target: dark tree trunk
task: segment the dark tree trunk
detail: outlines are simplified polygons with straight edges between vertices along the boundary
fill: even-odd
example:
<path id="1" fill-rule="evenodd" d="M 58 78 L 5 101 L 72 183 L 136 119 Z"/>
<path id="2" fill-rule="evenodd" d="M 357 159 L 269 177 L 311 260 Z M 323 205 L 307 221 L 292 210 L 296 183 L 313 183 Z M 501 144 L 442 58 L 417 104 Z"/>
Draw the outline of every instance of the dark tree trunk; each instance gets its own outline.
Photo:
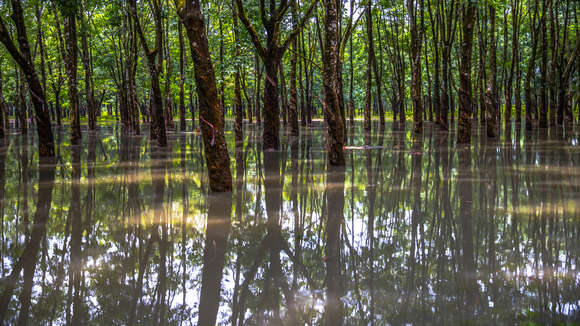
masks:
<path id="1" fill-rule="evenodd" d="M 185 54 L 186 56 L 183 35 L 183 28 L 181 23 L 178 23 L 179 52 L 179 65 L 180 69 L 179 90 L 179 109 L 180 129 L 181 133 L 186 131 L 185 106 L 185 94 L 184 90 L 185 76 Z"/>
<path id="2" fill-rule="evenodd" d="M 23 11 L 19 0 L 12 0 L 12 18 L 15 23 L 18 38 L 19 50 L 15 45 L 6 27 L 2 18 L 0 18 L 0 42 L 3 43 L 7 51 L 15 61 L 23 72 L 28 84 L 32 103 L 35 110 L 35 116 L 37 128 L 39 152 L 40 157 L 54 157 L 54 144 L 49 111 L 47 106 L 45 93 L 39 80 L 34 68 L 26 31 Z"/>
<path id="3" fill-rule="evenodd" d="M 286 82 L 285 73 L 283 65 L 283 61 L 281 61 L 279 67 L 279 76 L 281 92 L 281 111 L 282 119 L 284 127 L 286 127 L 287 123 L 288 100 L 288 99 L 286 87 Z"/>
<path id="4" fill-rule="evenodd" d="M 89 45 L 88 37 L 89 31 L 88 26 L 89 22 L 85 21 L 85 17 L 83 15 L 82 20 L 81 42 L 82 46 L 82 62 L 84 67 L 85 73 L 85 87 L 86 107 L 88 115 L 88 126 L 89 130 L 96 130 L 96 122 L 97 116 L 94 91 L 93 77 L 93 72 L 91 56 Z"/>
<path id="5" fill-rule="evenodd" d="M 152 141 L 156 141 L 158 146 L 164 147 L 167 146 L 167 142 L 163 102 L 163 95 L 161 91 L 159 78 L 161 71 L 161 67 L 163 47 L 163 33 L 161 17 L 162 13 L 161 4 L 159 1 L 153 1 L 152 7 L 155 29 L 155 45 L 154 49 L 150 49 L 138 16 L 136 4 L 136 0 L 130 0 L 129 3 L 138 36 L 146 57 L 151 83 L 151 110 L 150 108 L 151 120 L 150 137 Z"/>
<path id="6" fill-rule="evenodd" d="M 241 91 L 240 68 L 237 64 L 235 69 L 236 69 L 234 77 L 234 100 L 235 122 L 235 137 L 236 145 L 243 145 L 243 109 Z M 235 51 L 234 55 L 237 57 L 239 55 L 238 36 L 238 19 L 237 12 L 234 0 L 232 0 L 233 17 L 234 35 L 234 43 Z"/>
<path id="7" fill-rule="evenodd" d="M 71 127 L 71 144 L 80 144 L 82 137 L 80 127 L 80 117 L 79 110 L 77 70 L 78 66 L 78 49 L 77 38 L 76 17 L 78 9 L 76 4 L 67 5 L 63 4 L 62 13 L 63 11 L 64 33 L 65 45 L 66 49 L 65 64 L 68 86 Z"/>
<path id="8" fill-rule="evenodd" d="M 407 0 L 407 7 L 410 17 L 409 16 L 410 26 L 410 34 L 409 57 L 411 65 L 411 97 L 413 104 L 413 124 L 414 122 L 413 132 L 417 134 L 422 133 L 423 117 L 423 104 L 421 84 L 421 56 L 422 32 L 418 31 L 417 20 L 417 10 L 423 10 L 423 6 L 419 3 L 415 3 L 415 0 Z"/>
<path id="9" fill-rule="evenodd" d="M 279 132 L 280 128 L 279 111 L 278 82 L 278 69 L 280 62 L 276 53 L 269 53 L 264 59 L 265 72 L 264 89 L 264 108 L 263 147 L 264 150 L 277 150 L 279 147 Z"/>
<path id="10" fill-rule="evenodd" d="M 540 97 L 539 128 L 546 128 L 548 125 L 548 93 L 547 95 L 548 87 L 548 75 L 547 77 L 548 69 L 548 47 L 546 22 L 547 2 L 550 0 L 542 0 L 541 36 L 541 51 L 540 80 L 541 78 L 540 87 Z"/>
<path id="11" fill-rule="evenodd" d="M 539 39 L 538 35 L 541 24 L 537 24 L 538 10 L 539 4 L 538 0 L 534 1 L 534 5 L 533 15 L 531 19 L 530 34 L 531 34 L 532 44 L 531 55 L 528 64 L 524 84 L 525 102 L 526 110 L 525 114 L 526 118 L 525 126 L 526 130 L 531 131 L 532 129 L 532 123 L 533 117 L 532 112 L 537 112 L 537 106 L 535 102 L 534 98 L 532 94 L 531 81 L 536 68 L 537 45 Z"/>
<path id="12" fill-rule="evenodd" d="M 187 0 L 178 11 L 183 21 L 190 44 L 191 52 L 193 57 L 197 92 L 199 97 L 199 108 L 200 120 L 210 184 L 210 189 L 215 192 L 224 192 L 232 190 L 232 178 L 229 163 L 229 157 L 225 138 L 223 117 L 219 106 L 215 75 L 211 59 L 205 25 L 201 11 L 199 0 Z"/>
<path id="13" fill-rule="evenodd" d="M 497 124 L 496 126 L 498 105 L 497 98 L 497 70 L 496 49 L 495 26 L 496 12 L 494 7 L 490 4 L 489 8 L 490 30 L 489 57 L 490 62 L 489 69 L 490 69 L 489 76 L 489 85 L 486 91 L 486 117 L 487 137 L 495 137 L 497 134 Z"/>
<path id="14" fill-rule="evenodd" d="M 460 102 L 458 120 L 458 143 L 469 143 L 471 140 L 471 115 L 473 103 L 472 92 L 471 67 L 473 34 L 475 19 L 476 7 L 475 3 L 470 1 L 469 4 L 464 4 L 462 13 L 463 17 L 463 38 L 461 46 L 461 59 L 459 71 L 460 75 L 460 79 L 459 100 Z"/>
<path id="15" fill-rule="evenodd" d="M 288 117 L 290 126 L 290 132 L 292 136 L 299 136 L 298 113 L 298 105 L 297 82 L 297 75 L 298 47 L 298 43 L 296 39 L 292 41 L 290 60 L 290 78 L 289 93 L 290 93 Z M 298 21 L 297 23 L 296 2 L 292 2 L 292 23 L 293 29 L 297 27 Z"/>
<path id="16" fill-rule="evenodd" d="M 5 133 L 4 129 L 5 123 L 5 111 L 5 105 L 3 91 L 3 72 L 1 68 L 0 70 L 0 139 L 4 139 L 5 137 Z M 2 174 L 3 172 L 3 166 L 1 171 Z M 4 161 L 2 159 L 2 165 Z M 1 190 L 3 191 L 3 187 L 2 189 Z M 0 63 L 1 65 L 1 60 Z"/>
<path id="17" fill-rule="evenodd" d="M 324 29 L 325 33 L 323 59 L 323 77 L 324 97 L 323 106 L 325 119 L 328 125 L 328 154 L 330 165 L 344 165 L 345 161 L 343 148 L 345 135 L 344 132 L 344 121 L 340 107 L 340 97 L 342 93 L 340 89 L 339 76 L 342 72 L 338 71 L 339 51 L 339 21 L 340 17 L 336 0 L 324 0 L 325 12 Z"/>
<path id="18" fill-rule="evenodd" d="M 375 53 L 374 38 L 373 28 L 372 9 L 372 1 L 366 1 L 366 8 L 365 12 L 366 16 L 366 27 L 368 52 L 367 63 L 372 71 L 374 76 L 379 113 L 380 124 L 384 126 L 385 120 L 384 111 L 382 99 L 382 91 L 381 87 L 382 85 Z M 372 77 L 369 73 L 369 78 L 373 78 Z"/>
<path id="19" fill-rule="evenodd" d="M 279 114 L 278 83 L 278 71 L 281 59 L 288 46 L 293 42 L 306 23 L 316 6 L 317 0 L 313 0 L 300 22 L 289 34 L 285 40 L 280 42 L 280 25 L 290 5 L 284 0 L 278 6 L 274 0 L 270 0 L 269 7 L 269 15 L 266 14 L 265 5 L 265 0 L 260 0 L 260 15 L 266 31 L 266 46 L 264 47 L 256 30 L 245 13 L 244 6 L 241 0 L 236 1 L 239 16 L 244 26 L 249 33 L 252 42 L 258 54 L 262 59 L 265 68 L 264 107 L 263 150 L 277 150 L 279 147 L 279 131 L 280 127 Z"/>

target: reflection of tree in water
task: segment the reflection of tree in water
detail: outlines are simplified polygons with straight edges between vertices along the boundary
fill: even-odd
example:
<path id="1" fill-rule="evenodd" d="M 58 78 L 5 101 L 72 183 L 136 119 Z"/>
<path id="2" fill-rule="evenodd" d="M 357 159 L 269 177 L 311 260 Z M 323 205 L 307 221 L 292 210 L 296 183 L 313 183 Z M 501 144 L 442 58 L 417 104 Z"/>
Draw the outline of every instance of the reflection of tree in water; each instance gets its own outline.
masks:
<path id="1" fill-rule="evenodd" d="M 33 278 L 37 265 L 41 243 L 45 235 L 47 223 L 50 215 L 55 174 L 55 169 L 54 162 L 41 162 L 38 169 L 39 173 L 36 208 L 27 242 L 20 256 L 13 262 L 11 271 L 8 275 L 2 279 L 2 292 L 0 296 L 0 321 L 8 320 L 10 324 L 28 325 L 31 304 L 32 288 L 34 284 Z M 21 271 L 23 274 L 23 282 L 21 291 L 18 299 L 20 307 L 10 306 L 12 296 L 17 286 Z M 18 313 L 18 319 L 14 318 L 16 310 Z M 4 160 L 3 154 L 0 159 Z"/>

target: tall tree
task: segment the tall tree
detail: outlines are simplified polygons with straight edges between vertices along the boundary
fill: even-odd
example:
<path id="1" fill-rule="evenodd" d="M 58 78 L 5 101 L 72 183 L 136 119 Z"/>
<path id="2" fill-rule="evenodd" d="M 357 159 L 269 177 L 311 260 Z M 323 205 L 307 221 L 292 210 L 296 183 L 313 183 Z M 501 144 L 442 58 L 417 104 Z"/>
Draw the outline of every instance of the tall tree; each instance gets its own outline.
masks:
<path id="1" fill-rule="evenodd" d="M 141 45 L 146 57 L 151 86 L 151 124 L 150 136 L 152 141 L 156 141 L 159 146 L 163 147 L 167 145 L 167 141 L 164 114 L 163 105 L 163 99 L 161 90 L 159 77 L 161 73 L 163 44 L 162 8 L 162 4 L 161 0 L 149 0 L 152 8 L 152 15 L 154 20 L 155 36 L 154 47 L 150 48 L 137 11 L 137 4 L 136 0 L 128 0 L 129 4 L 139 39 Z"/>
<path id="2" fill-rule="evenodd" d="M 330 164 L 335 165 L 344 165 L 345 161 L 343 148 L 345 135 L 344 120 L 340 105 L 340 96 L 342 96 L 342 86 L 339 82 L 339 75 L 343 72 L 338 70 L 339 66 L 339 22 L 340 18 L 337 0 L 324 0 L 325 13 L 324 26 L 323 72 L 324 101 L 323 102 L 324 116 L 328 126 L 328 155 Z"/>
<path id="3" fill-rule="evenodd" d="M 498 108 L 497 87 L 497 62 L 495 28 L 496 11 L 494 5 L 490 3 L 489 7 L 490 33 L 489 53 L 488 55 L 490 64 L 489 65 L 489 79 L 488 88 L 486 91 L 486 117 L 487 137 L 495 137 L 497 132 L 497 127 L 496 125 Z"/>
<path id="4" fill-rule="evenodd" d="M 474 1 L 470 0 L 464 0 L 462 6 L 462 30 L 461 57 L 459 70 L 460 78 L 459 100 L 460 102 L 458 120 L 458 143 L 469 143 L 471 140 L 471 118 L 473 102 L 472 91 L 471 68 L 473 41 L 473 35 L 476 12 L 476 5 Z"/>
<path id="5" fill-rule="evenodd" d="M 86 106 L 88 117 L 88 124 L 89 130 L 96 130 L 97 110 L 95 100 L 93 73 L 93 67 L 90 43 L 89 37 L 90 31 L 89 27 L 90 23 L 90 12 L 87 12 L 88 8 L 84 8 L 81 17 L 81 36 L 82 52 L 81 50 L 82 57 L 82 61 L 85 73 L 85 92 Z"/>
<path id="6" fill-rule="evenodd" d="M 206 162 L 208 170 L 210 185 L 210 189 L 215 192 L 226 192 L 232 190 L 232 178 L 230 170 L 228 149 L 225 140 L 224 123 L 218 100 L 218 93 L 216 85 L 215 75 L 211 59 L 204 19 L 199 0 L 190 0 L 180 1 L 176 0 L 175 4 L 182 21 L 185 27 L 193 59 L 197 92 L 199 97 L 199 116 L 204 144 Z"/>
<path id="7" fill-rule="evenodd" d="M 235 62 L 234 87 L 234 104 L 235 124 L 235 128 L 234 126 L 236 144 L 242 144 L 243 140 L 243 109 L 241 93 L 241 80 L 240 65 L 238 61 Z M 232 0 L 233 21 L 234 33 L 234 56 L 237 57 L 240 55 L 239 39 L 238 30 L 238 16 L 236 6 L 234 2 L 236 0 Z"/>
<path id="8" fill-rule="evenodd" d="M 17 34 L 18 48 L 15 44 L 6 26 L 2 17 L 0 17 L 0 41 L 5 47 L 7 51 L 18 65 L 23 72 L 29 87 L 28 87 L 35 113 L 35 117 L 37 129 L 39 157 L 52 157 L 55 155 L 54 148 L 54 141 L 51 126 L 50 116 L 46 100 L 46 95 L 34 67 L 27 34 L 22 6 L 20 0 L 11 0 L 12 6 L 12 12 L 11 17 L 15 25 Z"/>
<path id="9" fill-rule="evenodd" d="M 67 78 L 69 100 L 71 127 L 71 144 L 79 145 L 82 139 L 80 127 L 80 119 L 79 110 L 77 70 L 78 68 L 78 47 L 77 36 L 76 17 L 79 11 L 79 6 L 78 2 L 74 1 L 59 0 L 57 3 L 62 14 L 64 27 L 65 53 L 64 61 Z"/>
<path id="10" fill-rule="evenodd" d="M 411 66 L 411 97 L 413 104 L 413 120 L 414 124 L 413 131 L 415 133 L 422 133 L 422 126 L 423 102 L 421 86 L 421 50 L 423 31 L 419 30 L 417 21 L 418 19 L 417 15 L 420 11 L 420 19 L 423 20 L 423 1 L 407 0 L 407 8 L 409 13 L 410 35 L 409 53 Z"/>
<path id="11" fill-rule="evenodd" d="M 289 0 L 282 0 L 277 6 L 275 0 L 269 0 L 268 13 L 267 12 L 265 0 L 259 0 L 260 15 L 266 34 L 266 44 L 264 46 L 256 29 L 246 14 L 242 0 L 236 0 L 240 18 L 243 24 L 250 35 L 251 40 L 258 54 L 264 63 L 266 79 L 264 89 L 264 116 L 263 141 L 263 150 L 279 149 L 279 131 L 280 127 L 279 114 L 278 81 L 278 73 L 280 61 L 287 48 L 298 35 L 308 20 L 316 5 L 318 0 L 313 0 L 308 8 L 299 24 L 291 30 L 285 40 L 281 40 L 282 36 L 280 26 L 290 5 Z"/>

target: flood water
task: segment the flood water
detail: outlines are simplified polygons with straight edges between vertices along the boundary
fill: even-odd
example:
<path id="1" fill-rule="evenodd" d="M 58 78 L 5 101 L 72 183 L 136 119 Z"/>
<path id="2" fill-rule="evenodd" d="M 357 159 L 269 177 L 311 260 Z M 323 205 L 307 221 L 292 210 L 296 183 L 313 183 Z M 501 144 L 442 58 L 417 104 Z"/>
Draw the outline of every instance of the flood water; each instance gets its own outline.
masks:
<path id="1" fill-rule="evenodd" d="M 84 133 L 82 147 L 68 146 L 68 128 L 56 134 L 59 157 L 56 164 L 39 166 L 34 134 L 27 139 L 13 132 L 0 152 L 1 244 L 0 315 L 5 324 L 56 325 L 211 325 L 214 320 L 221 325 L 549 325 L 559 323 L 577 326 L 580 321 L 580 152 L 578 132 L 516 131 L 492 141 L 475 128 L 471 147 L 456 146 L 452 133 L 441 133 L 428 123 L 421 139 L 413 139 L 408 125 L 405 131 L 395 131 L 392 124 L 365 137 L 361 123 L 349 128 L 345 168 L 329 167 L 326 161 L 326 136 L 322 122 L 315 122 L 295 140 L 284 133 L 280 152 L 261 151 L 261 131 L 255 126 L 245 126 L 245 144 L 235 150 L 232 132 L 227 133 L 234 185 L 232 194 L 209 195 L 200 136 L 194 133 L 170 133 L 168 150 L 150 148 L 147 136 L 123 135 L 116 125 L 103 125 L 98 133 Z"/>

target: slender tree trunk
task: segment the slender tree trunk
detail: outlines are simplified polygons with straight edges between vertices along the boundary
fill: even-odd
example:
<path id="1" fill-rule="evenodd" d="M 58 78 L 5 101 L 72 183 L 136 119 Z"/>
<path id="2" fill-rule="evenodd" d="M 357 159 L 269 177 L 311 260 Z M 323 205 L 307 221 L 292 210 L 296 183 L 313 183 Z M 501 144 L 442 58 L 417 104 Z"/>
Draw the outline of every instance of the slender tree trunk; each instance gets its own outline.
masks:
<path id="1" fill-rule="evenodd" d="M 288 116 L 290 127 L 290 132 L 292 136 L 299 136 L 298 113 L 297 69 L 298 53 L 298 42 L 296 39 L 292 41 L 290 57 L 290 78 L 289 93 L 290 91 L 289 108 Z M 292 6 L 292 28 L 295 29 L 298 23 L 296 10 L 297 10 L 295 1 L 293 1 Z"/>
<path id="2" fill-rule="evenodd" d="M 380 124 L 384 126 L 385 120 L 384 111 L 382 99 L 382 91 L 381 87 L 382 85 L 375 53 L 374 36 L 373 30 L 372 7 L 372 1 L 366 1 L 366 28 L 368 44 L 368 54 L 367 63 L 370 67 L 374 76 L 376 91 L 379 113 Z M 369 75 L 371 79 L 373 77 Z"/>
<path id="3" fill-rule="evenodd" d="M 486 91 L 486 111 L 487 137 L 495 137 L 497 133 L 497 125 L 496 127 L 498 105 L 497 100 L 497 71 L 495 25 L 496 13 L 494 5 L 490 5 L 489 8 L 490 30 L 489 57 L 490 62 L 489 69 L 490 69 L 489 76 L 489 85 Z"/>
<path id="4" fill-rule="evenodd" d="M 81 140 L 80 122 L 78 94 L 77 68 L 78 66 L 78 53 L 76 19 L 77 11 L 76 4 L 71 6 L 67 6 L 63 9 L 64 35 L 66 51 L 65 64 L 68 86 L 71 127 L 71 144 L 80 144 Z"/>
<path id="5" fill-rule="evenodd" d="M 286 81 L 284 69 L 283 65 L 283 61 L 281 61 L 279 67 L 279 74 L 280 86 L 281 104 L 280 102 L 281 108 L 281 112 L 283 124 L 285 127 L 287 124 L 288 98 L 286 88 Z"/>
<path id="6" fill-rule="evenodd" d="M 82 62 L 84 67 L 85 73 L 85 90 L 86 102 L 88 117 L 88 126 L 89 130 L 96 130 L 96 108 L 94 95 L 93 72 L 88 37 L 89 32 L 88 27 L 88 23 L 83 15 L 81 19 L 82 25 L 81 37 L 82 51 Z"/>
<path id="7" fill-rule="evenodd" d="M 469 143 L 471 140 L 471 115 L 473 103 L 472 92 L 471 69 L 471 64 L 473 36 L 475 17 L 476 4 L 470 1 L 469 3 L 463 5 L 463 39 L 461 47 L 461 61 L 459 70 L 460 76 L 460 80 L 459 99 L 460 103 L 458 121 L 458 143 Z"/>
<path id="8" fill-rule="evenodd" d="M 171 92 L 172 67 L 171 62 L 171 58 L 168 41 L 169 35 L 169 22 L 167 22 L 164 40 L 165 48 L 164 54 L 165 66 L 165 83 L 164 96 L 165 118 L 166 124 L 168 129 L 174 129 L 173 114 Z"/>
<path id="9" fill-rule="evenodd" d="M 5 114 L 5 103 L 3 89 L 3 72 L 1 68 L 0 71 L 0 139 L 4 139 L 5 137 L 5 122 L 7 125 Z M 1 163 L 4 164 L 4 154 L 0 153 L 2 161 Z M 1 173 L 5 173 L 2 165 Z M 4 192 L 3 191 L 3 185 L 0 191 Z M 1 65 L 3 60 L 0 60 L 0 65 Z"/>
<path id="10" fill-rule="evenodd" d="M 364 115 L 364 128 L 366 132 L 371 132 L 371 121 L 372 99 L 372 73 L 374 57 L 374 46 L 372 28 L 372 3 L 370 0 L 365 2 L 366 28 L 367 45 L 366 80 L 365 94 Z"/>
<path id="11" fill-rule="evenodd" d="M 532 91 L 531 84 L 532 76 L 536 68 L 536 59 L 538 39 L 539 28 L 541 24 L 537 26 L 536 25 L 538 14 L 538 10 L 539 4 L 538 0 L 534 0 L 534 8 L 531 20 L 530 32 L 532 41 L 531 55 L 529 59 L 524 84 L 525 102 L 526 110 L 525 114 L 526 118 L 525 126 L 526 130 L 531 131 L 532 129 L 532 122 L 533 118 L 532 113 L 533 112 L 537 112 L 537 106 L 534 99 L 532 95 Z M 536 114 L 534 113 L 534 117 Z"/>
<path id="12" fill-rule="evenodd" d="M 548 64 L 548 41 L 546 23 L 546 15 L 548 4 L 546 3 L 550 0 L 542 0 L 542 6 L 541 33 L 541 51 L 540 80 L 541 78 L 540 87 L 540 101 L 539 124 L 540 128 L 546 128 L 548 125 L 548 93 L 547 95 L 548 87 L 548 78 L 547 74 Z"/>
<path id="13" fill-rule="evenodd" d="M 183 28 L 181 23 L 179 21 L 178 26 L 179 48 L 179 65 L 180 69 L 179 90 L 179 107 L 180 129 L 181 133 L 186 131 L 185 106 L 185 94 L 184 90 L 185 76 L 185 49 L 183 35 Z"/>
<path id="14" fill-rule="evenodd" d="M 229 163 L 229 158 L 224 131 L 224 123 L 219 104 L 214 71 L 209 50 L 207 35 L 199 0 L 187 0 L 177 9 L 184 23 L 189 41 L 193 58 L 196 83 L 199 99 L 200 122 L 204 143 L 206 163 L 207 165 L 211 190 L 215 192 L 226 192 L 232 190 L 232 180 Z"/>
<path id="15" fill-rule="evenodd" d="M 410 17 L 409 16 L 410 26 L 410 34 L 409 57 L 411 65 L 411 98 L 413 102 L 413 124 L 414 122 L 413 132 L 417 134 L 422 134 L 423 116 L 423 104 L 421 84 L 421 56 L 422 32 L 418 31 L 417 20 L 417 10 L 423 10 L 423 5 L 415 2 L 415 0 L 407 0 L 407 7 Z"/>
<path id="16" fill-rule="evenodd" d="M 235 122 L 235 140 L 237 145 L 243 145 L 243 109 L 241 93 L 240 67 L 236 64 L 235 70 L 234 81 L 234 100 Z M 232 0 L 233 15 L 234 37 L 234 48 L 235 46 L 234 55 L 235 57 L 239 56 L 238 35 L 238 22 L 237 9 L 234 0 Z"/>
<path id="17" fill-rule="evenodd" d="M 12 0 L 12 18 L 15 23 L 18 39 L 19 48 L 16 47 L 4 23 L 3 18 L 0 18 L 0 42 L 3 43 L 7 51 L 16 62 L 23 72 L 28 84 L 32 103 L 35 110 L 35 116 L 37 128 L 39 152 L 39 157 L 54 157 L 54 143 L 49 112 L 44 91 L 35 71 L 26 32 L 24 16 L 20 1 L 16 0 Z"/>
<path id="18" fill-rule="evenodd" d="M 342 113 L 340 109 L 340 101 L 339 97 L 342 93 L 340 89 L 339 76 L 342 72 L 338 71 L 339 49 L 339 21 L 340 17 L 336 0 L 324 0 L 325 12 L 324 29 L 325 33 L 323 59 L 323 77 L 324 97 L 323 106 L 325 119 L 328 125 L 328 154 L 330 165 L 344 165 L 345 161 L 343 148 L 345 136 Z"/>
<path id="19" fill-rule="evenodd" d="M 147 62 L 151 84 L 151 107 L 150 111 L 152 124 L 150 130 L 150 137 L 152 141 L 156 141 L 158 146 L 164 147 L 167 146 L 167 142 L 163 102 L 163 95 L 161 91 L 159 78 L 161 71 L 163 44 L 162 12 L 160 0 L 154 0 L 152 8 L 155 28 L 155 45 L 153 49 L 150 49 L 139 19 L 137 11 L 136 0 L 130 0 L 129 2 L 136 28 Z"/>
<path id="20" fill-rule="evenodd" d="M 352 34 L 349 40 L 349 63 L 350 67 L 349 80 L 349 115 L 350 125 L 353 126 L 354 124 L 355 109 L 354 98 L 354 77 L 353 54 L 353 39 Z M 352 9 L 351 11 L 351 17 L 352 15 Z"/>

